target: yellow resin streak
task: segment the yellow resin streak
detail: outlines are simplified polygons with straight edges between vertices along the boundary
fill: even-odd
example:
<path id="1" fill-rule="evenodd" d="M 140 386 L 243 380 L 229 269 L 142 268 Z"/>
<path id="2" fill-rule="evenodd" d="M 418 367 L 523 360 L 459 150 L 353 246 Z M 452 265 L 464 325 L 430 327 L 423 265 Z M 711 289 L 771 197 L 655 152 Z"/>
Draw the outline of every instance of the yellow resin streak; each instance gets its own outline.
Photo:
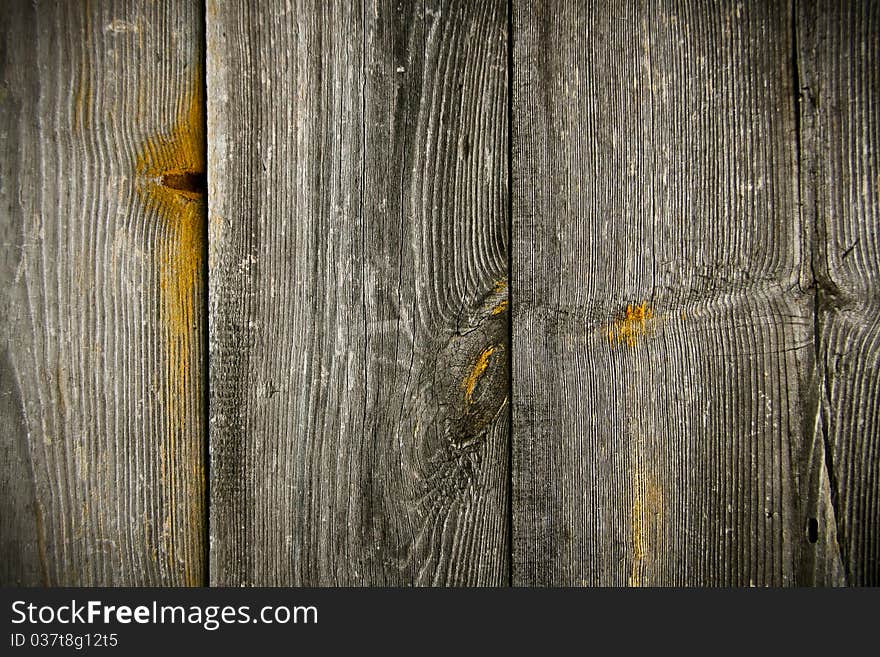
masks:
<path id="1" fill-rule="evenodd" d="M 161 447 L 161 475 L 171 491 L 179 491 L 180 472 L 169 461 L 169 456 L 184 451 L 183 461 L 192 464 L 192 471 L 185 476 L 186 494 L 194 497 L 168 509 L 161 530 L 161 544 L 170 568 L 175 569 L 183 562 L 185 581 L 198 584 L 199 573 L 191 572 L 190 559 L 176 558 L 175 537 L 201 526 L 203 506 L 199 501 L 204 497 L 203 480 L 202 445 L 195 440 L 199 437 L 201 384 L 199 334 L 202 319 L 198 313 L 203 278 L 206 204 L 204 194 L 196 189 L 188 189 L 179 182 L 205 175 L 204 99 L 198 71 L 191 90 L 181 101 L 177 117 L 170 132 L 150 137 L 142 143 L 136 162 L 137 186 L 148 212 L 156 213 L 160 220 L 155 246 L 159 279 L 159 308 L 165 357 L 165 379 L 162 394 L 167 436 Z M 175 508 L 188 510 L 191 517 L 175 519 Z"/>

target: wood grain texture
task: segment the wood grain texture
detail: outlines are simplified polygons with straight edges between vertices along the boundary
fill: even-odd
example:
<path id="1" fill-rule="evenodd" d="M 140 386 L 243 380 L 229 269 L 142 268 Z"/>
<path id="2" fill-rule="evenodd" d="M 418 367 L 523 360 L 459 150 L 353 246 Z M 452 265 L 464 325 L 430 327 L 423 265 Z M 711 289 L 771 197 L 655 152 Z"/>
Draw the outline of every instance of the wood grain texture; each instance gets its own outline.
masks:
<path id="1" fill-rule="evenodd" d="M 207 11 L 209 209 L 211 440 L 211 581 L 217 585 L 321 585 L 500 584 L 507 580 L 508 538 L 506 63 L 506 5 L 492 2 L 261 3 L 209 1 Z"/>
<path id="2" fill-rule="evenodd" d="M 880 360 L 880 136 L 880 2 L 798 2 L 798 58 L 801 93 L 803 213 L 812 226 L 815 244 L 813 262 L 817 290 L 816 321 L 820 391 L 817 403 L 816 451 L 825 463 L 833 504 L 830 518 L 836 525 L 840 556 L 848 585 L 880 585 L 880 398 L 877 391 Z"/>
<path id="3" fill-rule="evenodd" d="M 794 95 L 792 10 L 782 3 L 656 2 L 576 4 L 514 2 L 512 289 L 513 319 L 513 580 L 515 584 L 630 585 L 775 585 L 840 581 L 833 520 L 815 510 L 830 508 L 827 483 L 812 459 L 815 415 L 813 296 L 810 290 L 810 234 L 798 216 L 797 115 Z M 810 517 L 817 517 L 815 544 L 808 541 Z"/>
<path id="4" fill-rule="evenodd" d="M 200 67 L 202 10 L 197 2 L 125 0 L 90 2 L 26 2 L 14 0 L 0 7 L 0 285 L 4 294 L 0 331 L 3 340 L 0 385 L 0 582 L 9 585 L 200 585 L 204 576 L 204 536 L 203 295 L 204 201 L 198 190 L 198 175 L 204 172 L 204 124 Z"/>

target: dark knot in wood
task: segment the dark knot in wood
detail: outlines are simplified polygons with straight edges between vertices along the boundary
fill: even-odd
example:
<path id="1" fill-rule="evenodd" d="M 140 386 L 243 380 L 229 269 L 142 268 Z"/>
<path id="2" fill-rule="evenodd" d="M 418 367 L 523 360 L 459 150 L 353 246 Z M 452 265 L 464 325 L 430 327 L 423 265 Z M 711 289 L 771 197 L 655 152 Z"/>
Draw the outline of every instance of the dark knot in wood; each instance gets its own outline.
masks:
<path id="1" fill-rule="evenodd" d="M 182 193 L 188 196 L 198 197 L 202 197 L 206 194 L 207 188 L 207 180 L 205 172 L 183 171 L 177 171 L 164 173 L 161 180 L 163 186 Z"/>

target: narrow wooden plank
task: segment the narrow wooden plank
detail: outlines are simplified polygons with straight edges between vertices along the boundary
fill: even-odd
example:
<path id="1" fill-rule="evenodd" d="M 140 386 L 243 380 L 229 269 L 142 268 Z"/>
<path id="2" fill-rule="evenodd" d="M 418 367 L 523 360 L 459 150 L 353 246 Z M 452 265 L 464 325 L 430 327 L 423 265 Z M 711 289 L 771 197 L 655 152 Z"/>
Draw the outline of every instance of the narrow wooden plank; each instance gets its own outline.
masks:
<path id="1" fill-rule="evenodd" d="M 514 1 L 513 162 L 513 579 L 515 584 L 712 585 L 779 585 L 799 582 L 807 535 L 800 480 L 812 438 L 813 302 L 809 289 L 809 237 L 798 219 L 796 117 L 793 84 L 791 8 L 781 3 L 670 2 L 567 4 Z M 833 563 L 821 571 L 834 579 Z"/>
<path id="2" fill-rule="evenodd" d="M 798 33 L 803 162 L 804 214 L 812 225 L 815 244 L 813 263 L 817 287 L 817 326 L 821 388 L 819 402 L 821 422 L 816 423 L 817 460 L 821 459 L 832 502 L 828 519 L 835 526 L 846 583 L 860 586 L 880 584 L 880 395 L 877 372 L 880 361 L 880 131 L 880 2 L 799 2 Z"/>
<path id="3" fill-rule="evenodd" d="M 501 584 L 507 580 L 508 510 L 506 215 L 506 7 L 504 2 L 348 3 L 221 2 L 209 1 L 207 11 L 209 211 L 211 436 L 211 579 L 214 584 L 305 585 Z"/>
<path id="4" fill-rule="evenodd" d="M 203 302 L 204 204 L 198 177 L 205 171 L 201 66 L 203 14 L 199 2 L 128 0 L 90 2 L 29 2 L 14 0 L 0 7 L 0 278 L 4 310 L 0 322 L 3 343 L 0 388 L 0 583 L 28 585 L 198 585 L 204 578 Z"/>

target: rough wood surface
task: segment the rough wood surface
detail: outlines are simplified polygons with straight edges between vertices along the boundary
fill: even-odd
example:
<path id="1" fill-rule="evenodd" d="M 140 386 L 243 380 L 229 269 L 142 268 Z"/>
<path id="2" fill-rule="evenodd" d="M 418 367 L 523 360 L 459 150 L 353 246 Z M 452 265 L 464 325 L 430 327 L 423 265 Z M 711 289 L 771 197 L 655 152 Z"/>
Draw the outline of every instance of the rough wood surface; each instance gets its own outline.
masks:
<path id="1" fill-rule="evenodd" d="M 814 420 L 814 350 L 809 231 L 798 218 L 797 109 L 794 96 L 792 10 L 787 4 L 675 2 L 572 4 L 518 1 L 514 3 L 513 148 L 513 580 L 515 584 L 760 585 L 840 581 L 833 520 L 805 507 Z M 829 508 L 821 471 L 812 478 L 814 508 Z"/>
<path id="2" fill-rule="evenodd" d="M 506 6 L 504 2 L 353 3 L 211 2 L 207 6 L 211 383 L 211 580 L 214 584 L 311 585 L 503 584 L 507 579 L 508 545 L 506 110 Z"/>
<path id="3" fill-rule="evenodd" d="M 686 585 L 880 584 L 880 323 L 880 120 L 880 1 L 707 2 L 694 0 L 588 3 L 512 0 L 453 0 L 354 3 L 220 2 L 125 0 L 35 2 L 8 0 L 0 12 L 0 585 L 256 584 L 261 585 L 561 584 Z M 207 322 L 210 326 L 211 440 L 210 513 L 205 500 Z M 206 163 L 211 206 L 206 238 Z M 209 91 L 206 136 L 203 70 Z M 508 229 L 513 241 L 508 295 Z"/>
<path id="4" fill-rule="evenodd" d="M 880 361 L 880 129 L 880 2 L 837 1 L 798 2 L 798 58 L 801 93 L 803 214 L 812 226 L 815 245 L 813 260 L 817 291 L 816 324 L 820 388 L 817 402 L 816 459 L 825 461 L 833 504 L 829 518 L 835 522 L 846 583 L 853 585 L 880 585 L 880 392 L 878 388 Z"/>
<path id="5" fill-rule="evenodd" d="M 2 288 L 0 401 L 0 582 L 9 585 L 160 585 L 201 584 L 204 574 L 203 423 L 202 385 L 204 302 L 201 291 L 204 208 L 197 175 L 204 171 L 202 82 L 200 73 L 202 12 L 198 2 L 27 2 L 15 0 L 0 6 L 0 284 Z"/>

